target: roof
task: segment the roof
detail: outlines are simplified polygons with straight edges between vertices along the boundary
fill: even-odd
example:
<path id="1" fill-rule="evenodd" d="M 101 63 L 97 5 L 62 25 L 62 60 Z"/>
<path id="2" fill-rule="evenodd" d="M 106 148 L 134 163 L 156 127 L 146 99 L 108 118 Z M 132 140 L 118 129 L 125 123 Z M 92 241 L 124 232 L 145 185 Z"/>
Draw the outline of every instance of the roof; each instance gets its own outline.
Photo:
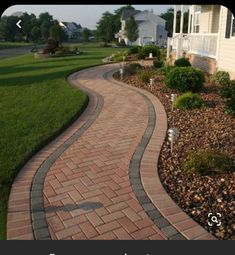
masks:
<path id="1" fill-rule="evenodd" d="M 126 20 L 132 16 L 140 12 L 141 11 L 137 10 L 126 9 L 124 10 L 123 11 L 121 17 L 122 20 Z"/>

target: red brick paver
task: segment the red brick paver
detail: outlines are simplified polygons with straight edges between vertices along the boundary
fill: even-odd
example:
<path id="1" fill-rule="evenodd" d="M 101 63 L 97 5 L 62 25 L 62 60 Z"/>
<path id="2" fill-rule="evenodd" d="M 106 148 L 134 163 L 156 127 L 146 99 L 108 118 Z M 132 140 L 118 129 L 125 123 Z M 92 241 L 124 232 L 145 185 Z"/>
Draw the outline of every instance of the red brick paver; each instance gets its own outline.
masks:
<path id="1" fill-rule="evenodd" d="M 96 92 L 104 98 L 104 104 L 101 112 L 90 127 L 67 149 L 63 153 L 50 168 L 45 179 L 43 194 L 45 214 L 50 234 L 52 239 L 102 239 L 137 240 L 141 239 L 158 240 L 166 239 L 166 237 L 145 212 L 133 192 L 129 178 L 129 167 L 132 156 L 141 140 L 148 124 L 148 108 L 146 102 L 142 96 L 134 90 L 113 82 L 110 73 L 107 80 L 103 75 L 115 69 L 119 65 L 107 65 L 84 70 L 70 76 L 70 82 L 84 88 Z M 44 160 L 78 130 L 89 119 L 97 104 L 97 97 L 92 96 L 87 108 L 81 117 L 67 130 L 54 141 L 36 155 L 28 163 L 22 170 L 14 182 L 9 200 L 8 223 L 7 239 L 35 239 L 34 232 L 31 225 L 30 202 L 30 189 L 33 177 Z M 147 147 L 142 160 L 140 172 L 143 185 L 146 192 L 153 203 L 166 218 L 189 239 L 199 239 L 203 237 L 211 240 L 211 236 L 198 225 L 194 225 L 174 203 L 166 193 L 161 184 L 156 171 L 157 161 L 157 154 L 159 154 L 167 126 L 165 115 L 161 113 L 162 105 L 153 95 L 142 91 L 150 98 L 153 103 L 157 116 L 157 123 L 162 122 L 160 126 L 156 125 L 153 136 Z M 167 212 L 167 207 L 171 207 L 171 213 Z"/>

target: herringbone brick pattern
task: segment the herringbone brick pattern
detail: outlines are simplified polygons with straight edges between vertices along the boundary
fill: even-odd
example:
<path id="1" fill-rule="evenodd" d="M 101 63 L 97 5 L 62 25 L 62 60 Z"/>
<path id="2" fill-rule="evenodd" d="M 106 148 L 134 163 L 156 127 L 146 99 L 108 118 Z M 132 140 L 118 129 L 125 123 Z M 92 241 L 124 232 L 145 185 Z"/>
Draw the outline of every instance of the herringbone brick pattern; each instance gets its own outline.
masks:
<path id="1" fill-rule="evenodd" d="M 165 237 L 146 214 L 133 193 L 129 179 L 129 166 L 131 158 L 146 129 L 148 118 L 148 109 L 143 97 L 135 92 L 109 82 L 102 77 L 103 73 L 107 72 L 111 68 L 108 66 L 102 66 L 95 69 L 90 69 L 85 72 L 78 73 L 77 80 L 83 85 L 102 95 L 104 99 L 104 106 L 99 116 L 88 130 L 71 146 L 66 150 L 49 170 L 45 181 L 44 190 L 44 202 L 47 220 L 52 239 L 134 239 L 138 240 L 143 239 L 165 239 Z"/>

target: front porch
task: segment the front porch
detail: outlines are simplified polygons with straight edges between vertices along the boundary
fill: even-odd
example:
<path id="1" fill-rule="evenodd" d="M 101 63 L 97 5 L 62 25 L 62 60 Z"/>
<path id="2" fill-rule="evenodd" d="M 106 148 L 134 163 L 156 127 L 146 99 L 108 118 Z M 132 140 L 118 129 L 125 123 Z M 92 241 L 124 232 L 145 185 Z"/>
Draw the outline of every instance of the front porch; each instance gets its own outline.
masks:
<path id="1" fill-rule="evenodd" d="M 174 9 L 173 37 L 168 38 L 167 49 L 167 57 L 171 56 L 175 56 L 176 59 L 186 55 L 189 56 L 192 54 L 203 57 L 207 57 L 216 60 L 218 55 L 219 33 L 220 6 L 210 5 L 204 5 L 200 6 L 196 5 L 187 6 L 181 5 L 180 8 L 180 27 L 179 31 L 180 32 L 176 31 L 177 14 L 178 8 L 175 4 Z M 184 15 L 185 9 L 187 9 L 188 15 L 188 32 L 183 34 L 184 19 Z"/>

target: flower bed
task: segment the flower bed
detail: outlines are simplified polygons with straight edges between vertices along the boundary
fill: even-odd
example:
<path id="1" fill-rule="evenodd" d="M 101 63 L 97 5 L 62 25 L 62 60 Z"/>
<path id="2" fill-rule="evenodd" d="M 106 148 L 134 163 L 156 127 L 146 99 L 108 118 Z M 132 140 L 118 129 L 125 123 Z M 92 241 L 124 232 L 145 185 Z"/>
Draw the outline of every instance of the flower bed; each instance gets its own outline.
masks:
<path id="1" fill-rule="evenodd" d="M 199 94 L 202 98 L 205 104 L 204 106 L 198 109 L 188 110 L 171 109 L 171 100 L 170 102 L 171 93 L 179 93 L 172 89 L 166 87 L 164 83 L 164 76 L 159 74 L 155 74 L 155 79 L 152 90 L 147 84 L 141 83 L 138 79 L 138 75 L 134 75 L 124 76 L 122 81 L 132 86 L 138 87 L 149 91 L 159 98 L 166 110 L 168 119 L 168 128 L 175 127 L 179 129 L 179 136 L 177 141 L 174 145 L 173 155 L 171 155 L 169 141 L 166 139 L 163 145 L 159 160 L 159 174 L 163 185 L 174 201 L 189 215 L 212 234 L 219 239 L 231 239 L 235 240 L 235 225 L 234 221 L 235 215 L 235 172 L 231 172 L 207 176 L 208 175 L 187 174 L 183 169 L 183 165 L 189 151 L 194 151 L 206 149 L 219 150 L 224 152 L 230 156 L 234 161 L 235 157 L 235 119 L 228 115 L 225 115 L 223 104 L 215 86 L 208 83 L 208 78 Z M 222 226 L 218 227 L 208 227 L 208 213 L 215 213 L 221 213 Z M 119 80 L 119 75 L 115 73 L 114 77 Z"/>

